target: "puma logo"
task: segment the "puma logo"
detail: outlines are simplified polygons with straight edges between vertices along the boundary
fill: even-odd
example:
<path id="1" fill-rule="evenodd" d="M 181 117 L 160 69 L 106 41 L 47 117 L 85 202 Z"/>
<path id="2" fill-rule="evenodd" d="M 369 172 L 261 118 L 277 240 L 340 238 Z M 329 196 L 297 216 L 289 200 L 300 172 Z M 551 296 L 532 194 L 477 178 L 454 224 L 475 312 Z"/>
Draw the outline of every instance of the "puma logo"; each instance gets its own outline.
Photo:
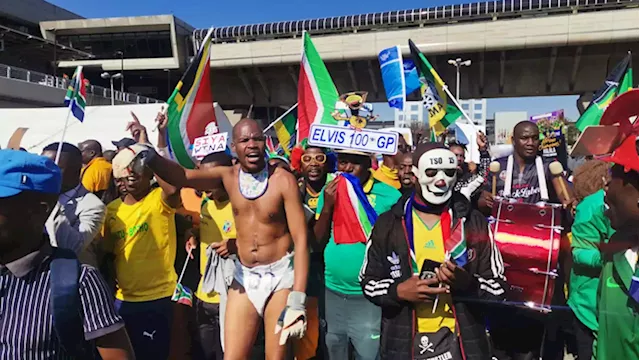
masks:
<path id="1" fill-rule="evenodd" d="M 154 336 L 156 332 L 155 329 L 154 331 L 150 333 L 146 331 L 143 331 L 143 336 L 149 337 L 152 341 L 154 340 Z"/>

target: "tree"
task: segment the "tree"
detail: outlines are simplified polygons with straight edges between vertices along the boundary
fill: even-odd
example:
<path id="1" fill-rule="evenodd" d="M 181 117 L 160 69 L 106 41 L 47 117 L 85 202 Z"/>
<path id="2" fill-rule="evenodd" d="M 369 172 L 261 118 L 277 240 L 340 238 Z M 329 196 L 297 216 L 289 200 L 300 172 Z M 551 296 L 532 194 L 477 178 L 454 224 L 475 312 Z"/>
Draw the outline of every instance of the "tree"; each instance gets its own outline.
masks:
<path id="1" fill-rule="evenodd" d="M 579 130 L 577 129 L 576 124 L 575 122 L 566 122 L 566 141 L 567 145 L 572 146 L 575 144 L 580 134 Z"/>
<path id="2" fill-rule="evenodd" d="M 430 137 L 430 130 L 423 121 L 412 121 L 409 127 L 411 131 L 414 146 L 416 146 L 422 142 L 428 141 Z"/>

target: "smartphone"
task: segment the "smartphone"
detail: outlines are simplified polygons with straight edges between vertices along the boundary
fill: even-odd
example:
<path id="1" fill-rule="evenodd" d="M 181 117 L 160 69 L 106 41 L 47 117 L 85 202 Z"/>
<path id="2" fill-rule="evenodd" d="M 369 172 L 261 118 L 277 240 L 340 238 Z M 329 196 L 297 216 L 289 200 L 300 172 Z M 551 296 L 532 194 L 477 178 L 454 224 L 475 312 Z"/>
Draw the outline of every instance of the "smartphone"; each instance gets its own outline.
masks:
<path id="1" fill-rule="evenodd" d="M 436 277 L 436 273 L 434 271 L 435 268 L 439 267 L 443 264 L 432 260 L 427 259 L 423 262 L 419 277 L 422 280 L 424 280 Z M 433 287 L 438 287 L 438 284 L 434 284 Z"/>

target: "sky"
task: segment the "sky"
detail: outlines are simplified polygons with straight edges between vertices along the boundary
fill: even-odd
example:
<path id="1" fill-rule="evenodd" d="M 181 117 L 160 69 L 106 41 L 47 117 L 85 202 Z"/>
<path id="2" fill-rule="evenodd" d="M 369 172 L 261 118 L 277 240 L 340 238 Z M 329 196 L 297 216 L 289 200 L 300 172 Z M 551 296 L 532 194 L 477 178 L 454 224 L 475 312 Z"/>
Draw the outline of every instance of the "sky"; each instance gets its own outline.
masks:
<path id="1" fill-rule="evenodd" d="M 172 0 L 111 0 L 107 2 L 87 0 L 48 0 L 49 2 L 88 18 L 94 18 L 172 14 L 197 28 L 215 27 L 292 20 L 348 15 L 436 6 L 465 3 L 474 0 L 408 0 L 392 1 L 374 0 L 358 1 L 346 4 L 343 0 L 279 0 L 275 1 L 263 0 L 219 1 L 187 0 L 176 1 Z M 489 99 L 487 106 L 487 117 L 492 119 L 494 113 L 500 111 L 526 111 L 530 116 L 561 109 L 565 109 L 565 116 L 569 119 L 575 120 L 579 117 L 576 105 L 577 96 L 558 96 L 554 97 L 541 97 Z M 382 109 L 380 105 L 375 109 Z"/>

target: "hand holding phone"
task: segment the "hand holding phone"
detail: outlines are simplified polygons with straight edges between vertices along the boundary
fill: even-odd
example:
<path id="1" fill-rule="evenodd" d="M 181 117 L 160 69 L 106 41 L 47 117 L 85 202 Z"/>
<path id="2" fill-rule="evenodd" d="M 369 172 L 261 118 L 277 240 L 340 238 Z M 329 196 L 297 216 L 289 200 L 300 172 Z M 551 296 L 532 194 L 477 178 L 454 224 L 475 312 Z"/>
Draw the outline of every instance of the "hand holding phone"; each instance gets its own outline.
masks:
<path id="1" fill-rule="evenodd" d="M 435 269 L 440 267 L 443 264 L 429 259 L 425 259 L 423 263 L 421 269 L 419 277 L 422 280 L 430 279 L 432 278 L 436 278 L 437 276 Z M 430 286 L 438 287 L 437 283 L 433 285 Z"/>

